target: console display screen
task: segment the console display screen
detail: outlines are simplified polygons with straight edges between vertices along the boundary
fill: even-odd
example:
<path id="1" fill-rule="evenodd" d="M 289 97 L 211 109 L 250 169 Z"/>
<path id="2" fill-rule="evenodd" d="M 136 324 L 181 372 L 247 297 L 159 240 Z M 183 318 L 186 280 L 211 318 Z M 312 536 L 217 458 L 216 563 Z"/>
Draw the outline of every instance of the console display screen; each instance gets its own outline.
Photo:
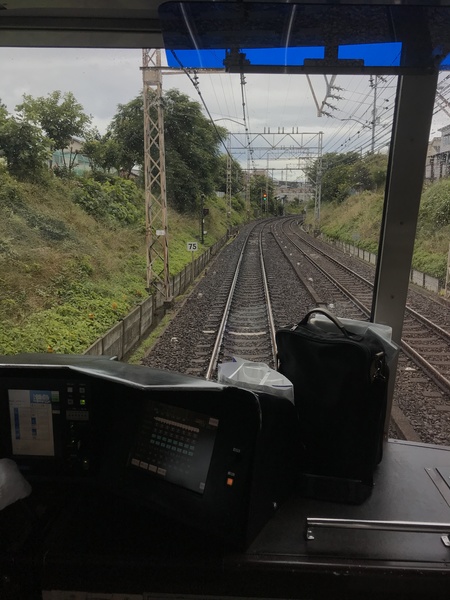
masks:
<path id="1" fill-rule="evenodd" d="M 133 468 L 202 494 L 204 491 L 219 422 L 217 418 L 212 417 L 179 407 L 151 401 L 146 407 L 142 424 L 133 448 L 130 454 L 129 466 Z"/>
<path id="2" fill-rule="evenodd" d="M 52 404 L 59 402 L 59 392 L 50 390 L 29 390 L 12 389 L 8 391 L 12 448 L 13 455 L 36 456 L 55 456 L 53 429 L 52 410 Z"/>

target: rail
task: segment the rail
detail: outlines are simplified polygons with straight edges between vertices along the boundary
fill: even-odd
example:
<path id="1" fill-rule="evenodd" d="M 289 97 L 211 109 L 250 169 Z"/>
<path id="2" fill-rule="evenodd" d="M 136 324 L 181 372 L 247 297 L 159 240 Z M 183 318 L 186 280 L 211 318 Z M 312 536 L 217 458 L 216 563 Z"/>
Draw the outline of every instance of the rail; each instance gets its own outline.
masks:
<path id="1" fill-rule="evenodd" d="M 265 270 L 262 243 L 262 234 L 267 223 L 258 223 L 249 233 L 243 245 L 222 316 L 206 373 L 206 379 L 211 379 L 217 368 L 218 363 L 226 332 L 231 333 L 236 338 L 244 338 L 261 340 L 267 335 L 266 331 L 268 327 L 268 333 L 271 356 L 266 355 L 264 363 L 272 361 L 276 365 L 275 325 L 273 320 L 267 276 Z M 260 303 L 264 303 L 265 318 L 257 311 L 258 305 L 254 306 L 255 315 L 252 310 L 248 309 L 243 323 L 237 326 L 230 327 L 230 317 L 232 313 L 233 301 L 236 297 L 238 292 L 245 285 L 252 287 L 252 292 L 239 292 L 244 296 L 253 294 L 256 288 L 259 296 L 262 286 L 264 302 L 260 296 Z M 258 235 L 258 260 L 254 257 L 250 267 L 246 266 L 252 273 L 252 281 L 248 282 L 247 278 L 243 277 L 242 286 L 237 285 L 240 278 L 245 257 L 251 255 L 248 260 L 252 260 L 252 249 L 248 247 L 254 240 L 254 235 Z M 264 320 L 264 330 L 253 331 L 255 324 L 261 324 Z M 254 282 L 257 278 L 257 270 L 261 275 L 261 284 Z M 252 359 L 239 352 L 240 357 Z M 243 311 L 242 304 L 239 302 L 239 311 Z"/>

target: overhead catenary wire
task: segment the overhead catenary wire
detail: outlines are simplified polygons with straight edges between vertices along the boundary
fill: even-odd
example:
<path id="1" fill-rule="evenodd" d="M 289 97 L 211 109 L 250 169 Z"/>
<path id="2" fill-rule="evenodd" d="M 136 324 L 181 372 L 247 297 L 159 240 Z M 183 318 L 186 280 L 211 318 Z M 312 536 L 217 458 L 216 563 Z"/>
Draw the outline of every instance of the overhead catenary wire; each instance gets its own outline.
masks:
<path id="1" fill-rule="evenodd" d="M 242 102 L 243 118 L 244 126 L 247 142 L 247 151 L 249 155 L 252 164 L 253 172 L 256 168 L 253 156 L 253 149 L 251 148 L 251 144 L 249 132 L 249 124 L 248 109 L 246 100 L 246 96 L 245 87 L 246 83 L 245 78 L 243 73 L 241 73 L 240 78 L 241 94 Z"/>
<path id="2" fill-rule="evenodd" d="M 349 136 L 345 141 L 340 144 L 340 148 L 347 147 L 351 149 L 355 146 L 361 147 L 369 149 L 371 145 L 376 145 L 380 137 L 384 135 L 387 128 L 391 131 L 392 125 L 393 108 L 391 108 L 387 117 L 384 121 L 379 121 L 377 128 L 378 129 L 377 133 L 374 137 L 366 125 L 365 130 L 361 130 Z"/>
<path id="3" fill-rule="evenodd" d="M 199 96 L 211 122 L 214 128 L 218 138 L 220 142 L 224 148 L 227 155 L 233 160 L 233 158 L 226 145 L 214 121 L 207 105 L 200 90 L 198 78 L 196 72 L 193 78 L 188 70 L 184 66 L 179 59 L 174 50 L 170 50 L 172 54 L 179 65 L 181 70 L 186 74 L 196 90 Z"/>
<path id="4" fill-rule="evenodd" d="M 225 103 L 225 111 L 221 109 L 221 103 L 219 99 L 219 97 L 217 93 L 216 88 L 213 84 L 212 79 L 212 75 L 210 72 L 208 75 L 211 86 L 215 99 L 216 103 L 219 108 L 220 112 L 230 113 L 228 106 L 227 98 L 225 93 L 224 93 L 222 80 L 219 78 L 222 88 L 222 97 Z"/>
<path id="5" fill-rule="evenodd" d="M 341 112 L 342 118 L 332 113 L 326 116 L 349 123 L 353 121 L 350 126 L 348 124 L 344 124 L 338 129 L 334 133 L 326 142 L 326 152 L 338 151 L 344 146 L 348 146 L 349 139 L 358 139 L 358 144 L 361 136 L 369 135 L 369 129 L 373 124 L 373 120 L 383 118 L 377 126 L 382 128 L 385 124 L 387 114 L 383 112 L 379 115 L 377 110 L 377 115 L 371 115 L 369 119 L 366 116 L 373 107 L 373 101 L 369 104 L 362 104 L 367 108 L 362 112 L 359 110 L 361 106 L 361 101 L 358 101 L 358 105 L 349 113 L 345 114 L 344 110 L 355 94 L 362 95 L 354 89 Z M 381 98 L 386 90 L 393 89 L 391 85 L 395 78 L 395 76 L 387 79 L 379 78 L 378 83 L 378 91 Z M 383 102 L 391 102 L 395 94 L 391 92 L 388 97 L 383 97 Z M 349 132 L 350 138 L 342 142 L 342 132 Z M 371 95 L 371 89 L 364 94 L 364 101 Z M 366 131 L 361 131 L 361 127 L 368 130 Z M 362 80 L 357 84 L 359 86 Z"/>
<path id="6" fill-rule="evenodd" d="M 340 110 L 339 116 L 332 114 L 333 119 L 339 119 L 343 124 L 339 127 L 334 129 L 333 133 L 326 141 L 324 152 L 332 152 L 355 151 L 362 152 L 370 149 L 371 144 L 376 149 L 386 147 L 386 127 L 391 125 L 392 107 L 383 106 L 387 110 L 382 110 L 381 105 L 376 115 L 377 123 L 375 136 L 371 131 L 373 117 L 370 113 L 373 108 L 373 103 L 369 102 L 371 91 L 363 92 L 360 87 L 363 78 L 359 78 L 357 89 L 351 90 L 345 106 L 351 104 L 353 99 L 357 98 L 357 106 L 347 112 Z M 241 99 L 243 124 L 245 131 L 247 149 L 252 163 L 247 165 L 248 169 L 256 170 L 254 150 L 252 145 L 247 88 L 243 74 L 241 74 Z M 205 110 L 227 155 L 231 156 L 229 147 L 220 134 L 200 89 L 197 71 L 188 71 L 174 53 L 173 54 L 181 69 L 187 76 L 196 89 Z M 378 79 L 378 86 L 381 102 L 390 103 L 393 95 L 391 91 L 394 77 L 387 79 Z M 219 99 L 215 91 L 216 104 L 227 104 L 227 113 L 230 113 L 229 106 L 225 97 Z M 442 89 L 450 88 L 450 81 L 443 80 Z M 384 91 L 390 91 L 387 98 L 382 96 Z M 233 100 L 236 108 L 236 97 L 233 93 Z M 220 81 L 223 90 L 223 80 L 221 76 Z M 229 78 L 234 78 L 232 74 L 228 74 Z M 233 91 L 235 86 L 231 85 Z"/>
<path id="7" fill-rule="evenodd" d="M 383 130 L 387 127 L 392 127 L 393 112 L 394 110 L 393 106 L 389 107 L 385 107 L 385 111 L 381 115 L 376 117 L 377 121 L 376 126 L 376 133 L 372 120 L 364 122 L 361 121 L 357 123 L 353 122 L 350 127 L 342 127 L 339 131 L 340 137 L 338 138 L 334 134 L 335 143 L 331 145 L 329 140 L 326 149 L 327 152 L 337 151 L 344 146 L 349 146 L 349 143 L 355 140 L 367 139 L 372 139 L 375 144 L 379 131 Z M 342 134 L 344 131 L 348 136 L 342 143 Z M 356 121 L 356 119 L 349 118 L 342 120 L 349 121 Z"/>
<path id="8" fill-rule="evenodd" d="M 329 152 L 337 151 L 343 147 L 348 146 L 352 146 L 356 139 L 358 144 L 360 144 L 361 139 L 368 140 L 368 146 L 371 143 L 376 144 L 378 136 L 383 134 L 383 132 L 387 127 L 391 128 L 392 126 L 394 107 L 385 107 L 387 111 L 383 113 L 381 117 L 377 117 L 376 133 L 374 133 L 372 121 L 356 123 L 352 123 L 351 127 L 346 129 L 349 136 L 342 143 L 342 136 L 338 139 L 337 139 L 333 145 L 327 144 L 326 151 Z M 343 129 L 342 127 L 338 133 L 342 133 Z"/>

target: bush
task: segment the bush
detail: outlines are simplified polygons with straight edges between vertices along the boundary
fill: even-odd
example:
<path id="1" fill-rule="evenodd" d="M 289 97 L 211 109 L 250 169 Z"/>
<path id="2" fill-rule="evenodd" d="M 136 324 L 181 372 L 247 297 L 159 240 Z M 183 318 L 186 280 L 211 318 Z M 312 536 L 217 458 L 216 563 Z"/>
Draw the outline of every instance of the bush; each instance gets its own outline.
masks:
<path id="1" fill-rule="evenodd" d="M 4 173 L 0 175 L 0 206 L 7 209 L 10 215 L 13 214 L 18 216 L 33 230 L 37 230 L 43 239 L 50 241 L 60 241 L 71 237 L 70 232 L 65 222 L 61 220 L 40 212 L 40 206 L 36 207 L 27 200 L 25 185 L 18 182 L 8 175 Z"/>
<path id="2" fill-rule="evenodd" d="M 91 178 L 80 179 L 76 184 L 72 194 L 73 201 L 80 206 L 90 215 L 100 221 L 107 222 L 111 224 L 130 225 L 138 224 L 144 217 L 144 200 L 142 191 L 137 188 L 134 182 L 117 177 L 111 181 L 100 182 Z"/>
<path id="3" fill-rule="evenodd" d="M 420 210 L 420 222 L 422 226 L 426 226 L 433 231 L 450 224 L 450 179 L 444 179 L 437 182 L 426 190 L 422 196 Z"/>
<path id="4" fill-rule="evenodd" d="M 437 278 L 441 280 L 445 280 L 445 277 L 447 265 L 447 257 L 440 254 L 436 254 L 428 252 L 422 249 L 415 249 L 413 259 L 413 267 L 417 270 Z"/>

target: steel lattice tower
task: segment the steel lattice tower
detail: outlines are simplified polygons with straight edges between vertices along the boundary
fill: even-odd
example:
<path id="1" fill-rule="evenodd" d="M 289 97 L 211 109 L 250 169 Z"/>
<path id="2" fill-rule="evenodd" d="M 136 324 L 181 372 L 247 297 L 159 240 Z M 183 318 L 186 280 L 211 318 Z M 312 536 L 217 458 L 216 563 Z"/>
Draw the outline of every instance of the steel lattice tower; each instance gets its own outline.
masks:
<path id="1" fill-rule="evenodd" d="M 165 301 L 171 300 L 169 272 L 168 237 L 166 183 L 164 131 L 164 117 L 162 103 L 162 88 L 161 51 L 157 49 L 143 49 L 143 64 L 142 69 L 143 79 L 144 123 L 144 164 L 145 186 L 146 238 L 147 260 L 147 288 L 162 295 Z"/>

